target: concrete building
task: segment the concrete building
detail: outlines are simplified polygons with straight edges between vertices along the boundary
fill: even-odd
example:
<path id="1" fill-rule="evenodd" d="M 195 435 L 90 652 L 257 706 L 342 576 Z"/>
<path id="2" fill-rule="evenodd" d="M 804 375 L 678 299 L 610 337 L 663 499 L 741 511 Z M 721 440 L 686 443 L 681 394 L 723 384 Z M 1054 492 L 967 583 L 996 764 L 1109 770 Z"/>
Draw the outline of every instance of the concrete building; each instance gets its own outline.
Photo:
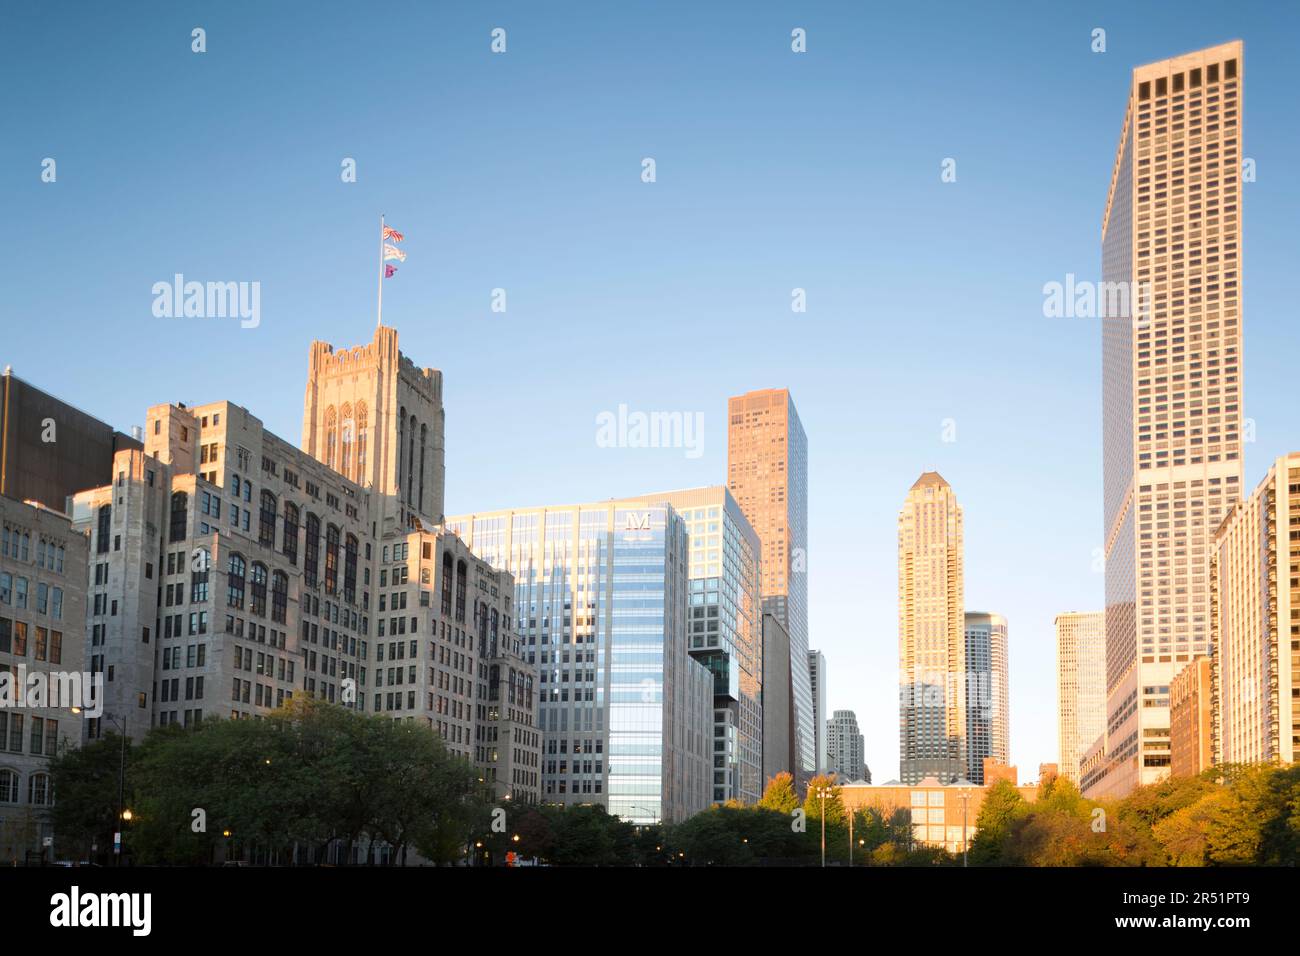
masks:
<path id="1" fill-rule="evenodd" d="M 868 780 L 864 759 L 864 737 L 859 731 L 855 712 L 851 710 L 835 710 L 831 719 L 826 722 L 827 768 L 829 772 L 839 774 L 851 781 Z"/>
<path id="2" fill-rule="evenodd" d="M 1213 699 L 1211 658 L 1204 656 L 1193 661 L 1175 676 L 1170 688 L 1171 728 L 1171 776 L 1195 776 L 1213 765 Z"/>
<path id="3" fill-rule="evenodd" d="M 1009 658 L 1007 621 L 1002 615 L 985 612 L 965 612 L 964 619 L 967 671 L 966 707 L 967 779 L 979 784 L 985 783 L 984 770 L 986 757 L 999 764 L 1009 764 L 1010 756 L 1009 731 Z"/>
<path id="4" fill-rule="evenodd" d="M 817 763 L 816 768 L 818 773 L 826 773 L 828 766 L 828 757 L 826 731 L 826 662 L 824 654 L 817 650 L 809 650 L 807 657 L 810 690 L 813 702 L 813 710 L 816 732 L 815 742 L 817 755 Z"/>
<path id="5" fill-rule="evenodd" d="M 902 783 L 910 785 L 932 776 L 947 784 L 968 774 L 966 683 L 967 667 L 964 607 L 962 510 L 950 485 L 936 472 L 924 472 L 911 487 L 898 519 L 900 709 L 900 762 Z"/>
<path id="6" fill-rule="evenodd" d="M 84 674 L 84 628 L 87 562 L 86 538 L 74 531 L 67 517 L 36 503 L 23 503 L 0 495 L 0 864 L 54 861 L 58 845 L 44 846 L 44 840 L 54 836 L 48 815 L 55 799 L 48 768 L 49 758 L 82 742 L 82 718 L 71 708 L 92 705 L 90 683 Z"/>
<path id="7" fill-rule="evenodd" d="M 527 662 L 539 671 L 539 726 L 542 735 L 541 800 L 568 805 L 600 803 L 613 814 L 639 824 L 678 821 L 709 806 L 715 691 L 713 674 L 690 654 L 689 605 L 689 535 L 683 518 L 669 505 L 635 498 L 576 505 L 512 509 L 449 517 L 446 524 L 485 562 L 514 576 L 516 628 Z"/>
<path id="8" fill-rule="evenodd" d="M 113 460 L 118 451 L 141 447 L 141 443 L 80 410 L 21 380 L 7 366 L 0 378 L 0 494 L 21 501 L 35 501 L 62 513 L 67 506 L 66 499 L 78 491 L 107 484 L 111 479 Z"/>
<path id="9" fill-rule="evenodd" d="M 535 804 L 540 797 L 541 736 L 537 724 L 536 669 L 526 664 L 514 622 L 514 579 L 508 572 L 495 570 L 473 555 L 467 544 L 445 529 L 437 528 L 383 541 L 379 557 L 372 711 L 399 719 L 423 721 L 437 731 L 452 752 L 471 760 L 479 770 L 485 791 L 493 799 Z"/>
<path id="10" fill-rule="evenodd" d="M 1078 786 L 1080 761 L 1083 754 L 1106 730 L 1105 612 L 1065 612 L 1055 618 L 1057 645 L 1059 767 L 1062 775 Z"/>
<path id="11" fill-rule="evenodd" d="M 763 666 L 760 540 L 729 491 L 722 485 L 642 496 L 646 503 L 667 503 L 680 514 L 689 534 L 690 617 L 689 622 L 689 653 L 712 672 L 714 681 L 712 764 L 712 802 L 719 803 L 733 799 L 752 804 L 761 797 L 763 784 Z"/>
<path id="12" fill-rule="evenodd" d="M 842 803 L 849 813 L 873 807 L 887 818 L 899 811 L 907 811 L 911 823 L 914 845 L 940 847 L 953 854 L 961 854 L 975 837 L 978 814 L 989 789 L 963 780 L 945 785 L 934 777 L 927 777 L 913 785 L 900 784 L 896 781 L 879 786 L 846 784 L 840 790 Z M 1036 802 L 1037 786 L 1021 786 L 1016 788 L 1025 801 Z"/>
<path id="13" fill-rule="evenodd" d="M 1215 761 L 1226 763 L 1290 763 L 1300 759 L 1300 453 L 1292 453 L 1276 460 L 1249 498 L 1236 504 L 1217 530 L 1211 559 L 1213 656 L 1216 726 Z"/>
<path id="14" fill-rule="evenodd" d="M 763 610 L 773 613 L 788 632 L 791 658 L 793 734 L 796 787 L 801 790 L 818 765 L 813 698 L 805 662 L 809 646 L 807 591 L 807 496 L 808 442 L 788 389 L 767 389 L 729 398 L 728 463 L 727 485 L 761 541 Z"/>
<path id="15" fill-rule="evenodd" d="M 763 787 L 779 773 L 791 773 L 795 762 L 792 705 L 791 661 L 788 632 L 779 619 L 772 613 L 765 611 L 762 617 L 763 662 L 763 694 L 762 709 L 763 731 Z"/>
<path id="16" fill-rule="evenodd" d="M 1211 648 L 1208 560 L 1213 532 L 1241 495 L 1241 121 L 1242 43 L 1235 41 L 1134 69 L 1102 223 L 1103 393 L 1104 519 L 1108 704 L 1103 766 L 1090 782 L 1087 796 L 1116 798 L 1170 773 L 1169 688 L 1178 671 Z"/>

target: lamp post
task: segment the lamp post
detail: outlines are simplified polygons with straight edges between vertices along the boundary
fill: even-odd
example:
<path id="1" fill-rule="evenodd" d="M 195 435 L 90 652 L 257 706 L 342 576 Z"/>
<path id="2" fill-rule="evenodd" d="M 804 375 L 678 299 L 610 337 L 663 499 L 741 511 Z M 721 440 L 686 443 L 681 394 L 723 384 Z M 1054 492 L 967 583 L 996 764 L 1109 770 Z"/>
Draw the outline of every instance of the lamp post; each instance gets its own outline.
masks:
<path id="1" fill-rule="evenodd" d="M 123 823 L 131 819 L 130 811 L 124 808 L 124 783 L 126 748 L 127 739 L 125 718 L 119 719 L 112 714 L 106 712 L 102 715 L 120 730 L 121 742 L 119 765 L 119 782 L 117 812 L 115 826 L 114 852 L 115 864 L 120 866 L 121 854 L 121 848 L 123 840 Z"/>
<path id="2" fill-rule="evenodd" d="M 826 866 L 825 812 L 826 797 L 834 795 L 832 789 L 826 786 L 818 786 L 814 793 L 821 798 L 821 863 L 822 867 Z"/>
<path id="3" fill-rule="evenodd" d="M 971 792 L 970 787 L 962 787 L 959 791 L 962 800 L 963 808 L 963 867 L 968 867 L 968 849 L 967 808 L 968 802 Z"/>

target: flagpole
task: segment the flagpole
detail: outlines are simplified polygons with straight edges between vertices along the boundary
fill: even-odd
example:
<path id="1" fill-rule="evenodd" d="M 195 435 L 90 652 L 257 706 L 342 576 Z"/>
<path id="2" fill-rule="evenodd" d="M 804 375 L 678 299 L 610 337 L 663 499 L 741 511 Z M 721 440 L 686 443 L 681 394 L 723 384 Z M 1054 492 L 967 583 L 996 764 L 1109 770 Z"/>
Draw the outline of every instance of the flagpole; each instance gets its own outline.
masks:
<path id="1" fill-rule="evenodd" d="M 381 213 L 381 233 L 379 257 L 378 290 L 378 301 L 377 328 L 382 326 L 382 295 L 384 276 L 384 237 L 385 217 Z"/>

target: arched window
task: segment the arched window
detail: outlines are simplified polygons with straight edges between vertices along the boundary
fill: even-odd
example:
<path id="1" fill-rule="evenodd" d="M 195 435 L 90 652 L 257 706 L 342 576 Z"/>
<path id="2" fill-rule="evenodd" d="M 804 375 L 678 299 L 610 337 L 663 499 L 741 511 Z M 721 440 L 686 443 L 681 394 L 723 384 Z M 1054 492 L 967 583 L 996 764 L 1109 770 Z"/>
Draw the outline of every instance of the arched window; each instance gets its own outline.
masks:
<path id="1" fill-rule="evenodd" d="M 250 612 L 259 616 L 266 616 L 266 607 L 268 576 L 267 566 L 259 562 L 255 562 L 251 569 L 251 589 Z"/>
<path id="2" fill-rule="evenodd" d="M 246 563 L 243 557 L 237 553 L 232 553 L 228 563 L 228 588 L 227 605 L 233 608 L 243 609 L 245 601 L 245 585 Z"/>
<path id="3" fill-rule="evenodd" d="M 315 589 L 318 583 L 320 539 L 320 519 L 312 513 L 308 511 L 305 528 L 304 565 L 304 582 L 307 588 Z"/>
<path id="4" fill-rule="evenodd" d="M 277 498 L 272 492 L 264 490 L 261 494 L 261 502 L 259 518 L 259 543 L 269 548 L 274 549 L 276 519 L 277 515 Z"/>
<path id="5" fill-rule="evenodd" d="M 188 495 L 181 490 L 173 494 L 171 498 L 171 504 L 169 538 L 170 543 L 184 541 L 186 534 Z"/>
<path id="6" fill-rule="evenodd" d="M 424 512 L 425 467 L 427 438 L 427 425 L 421 424 L 420 429 L 419 488 L 418 506 L 421 513 Z"/>
<path id="7" fill-rule="evenodd" d="M 291 502 L 286 501 L 284 515 L 283 542 L 283 552 L 290 564 L 297 565 L 299 522 L 299 508 Z"/>
<path id="8" fill-rule="evenodd" d="M 456 568 L 456 597 L 455 620 L 460 623 L 465 623 L 466 613 L 467 569 L 467 563 L 463 560 L 458 560 Z"/>
<path id="9" fill-rule="evenodd" d="M 6 803 L 17 804 L 19 799 L 19 777 L 16 771 L 8 769 L 0 769 L 0 803 Z"/>
<path id="10" fill-rule="evenodd" d="M 98 554 L 108 553 L 111 534 L 111 505 L 105 504 L 98 509 L 98 524 L 96 540 L 96 548 Z"/>
<path id="11" fill-rule="evenodd" d="M 400 502 L 404 483 L 405 467 L 405 457 L 406 411 L 402 406 L 399 410 L 399 432 L 397 446 L 398 461 L 397 466 L 397 496 Z"/>
<path id="12" fill-rule="evenodd" d="M 326 465 L 332 468 L 335 464 L 335 456 L 337 421 L 335 407 L 329 406 L 326 411 L 325 418 L 325 455 L 324 460 Z"/>
<path id="13" fill-rule="evenodd" d="M 33 773 L 29 778 L 29 788 L 28 803 L 35 806 L 45 806 L 52 803 L 52 792 L 49 775 L 45 773 Z"/>
<path id="14" fill-rule="evenodd" d="M 451 615 L 452 611 L 453 580 L 454 574 L 452 555 L 448 552 L 444 552 L 442 562 L 441 601 L 441 614 L 445 617 Z"/>
<path id="15" fill-rule="evenodd" d="M 340 529 L 331 523 L 327 528 L 326 537 L 325 576 L 325 588 L 328 594 L 337 594 L 338 584 L 339 551 L 340 541 Z"/>
<path id="16" fill-rule="evenodd" d="M 271 617 L 273 622 L 282 624 L 286 623 L 287 613 L 288 577 L 284 572 L 277 570 L 272 575 L 272 610 Z"/>
<path id="17" fill-rule="evenodd" d="M 344 585 L 343 589 L 344 601 L 350 604 L 355 602 L 358 550 L 358 540 L 353 534 L 348 534 L 345 541 L 344 564 Z"/>
<path id="18" fill-rule="evenodd" d="M 352 406 L 345 402 L 340 411 L 340 422 L 341 450 L 339 472 L 347 478 L 352 478 L 351 466 L 352 462 L 352 447 L 354 423 L 352 419 Z"/>
<path id="19" fill-rule="evenodd" d="M 357 465 L 356 472 L 357 476 L 356 480 L 360 484 L 367 484 L 367 445 L 368 411 L 365 402 L 359 402 L 356 408 L 356 438 L 357 450 L 356 457 Z"/>
<path id="20" fill-rule="evenodd" d="M 411 415 L 409 422 L 407 442 L 408 442 L 408 468 L 406 501 L 408 505 L 414 505 L 415 487 L 415 447 L 417 423 L 415 417 Z"/>

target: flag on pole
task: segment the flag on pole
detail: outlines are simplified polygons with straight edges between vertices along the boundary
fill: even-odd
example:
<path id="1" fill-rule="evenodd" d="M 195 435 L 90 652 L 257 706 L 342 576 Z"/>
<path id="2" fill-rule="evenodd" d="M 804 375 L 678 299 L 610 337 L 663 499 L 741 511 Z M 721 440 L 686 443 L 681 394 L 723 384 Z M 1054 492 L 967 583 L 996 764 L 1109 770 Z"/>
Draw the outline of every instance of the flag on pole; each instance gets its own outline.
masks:
<path id="1" fill-rule="evenodd" d="M 391 227 L 384 226 L 382 237 L 385 240 L 391 240 L 394 242 L 400 242 L 404 239 L 404 235 Z"/>
<path id="2" fill-rule="evenodd" d="M 397 269 L 395 266 L 389 265 L 385 265 L 385 278 L 390 278 L 396 273 Z"/>
<path id="3" fill-rule="evenodd" d="M 390 260 L 405 261 L 406 255 L 403 251 L 392 245 L 385 243 L 383 247 L 384 260 Z"/>

